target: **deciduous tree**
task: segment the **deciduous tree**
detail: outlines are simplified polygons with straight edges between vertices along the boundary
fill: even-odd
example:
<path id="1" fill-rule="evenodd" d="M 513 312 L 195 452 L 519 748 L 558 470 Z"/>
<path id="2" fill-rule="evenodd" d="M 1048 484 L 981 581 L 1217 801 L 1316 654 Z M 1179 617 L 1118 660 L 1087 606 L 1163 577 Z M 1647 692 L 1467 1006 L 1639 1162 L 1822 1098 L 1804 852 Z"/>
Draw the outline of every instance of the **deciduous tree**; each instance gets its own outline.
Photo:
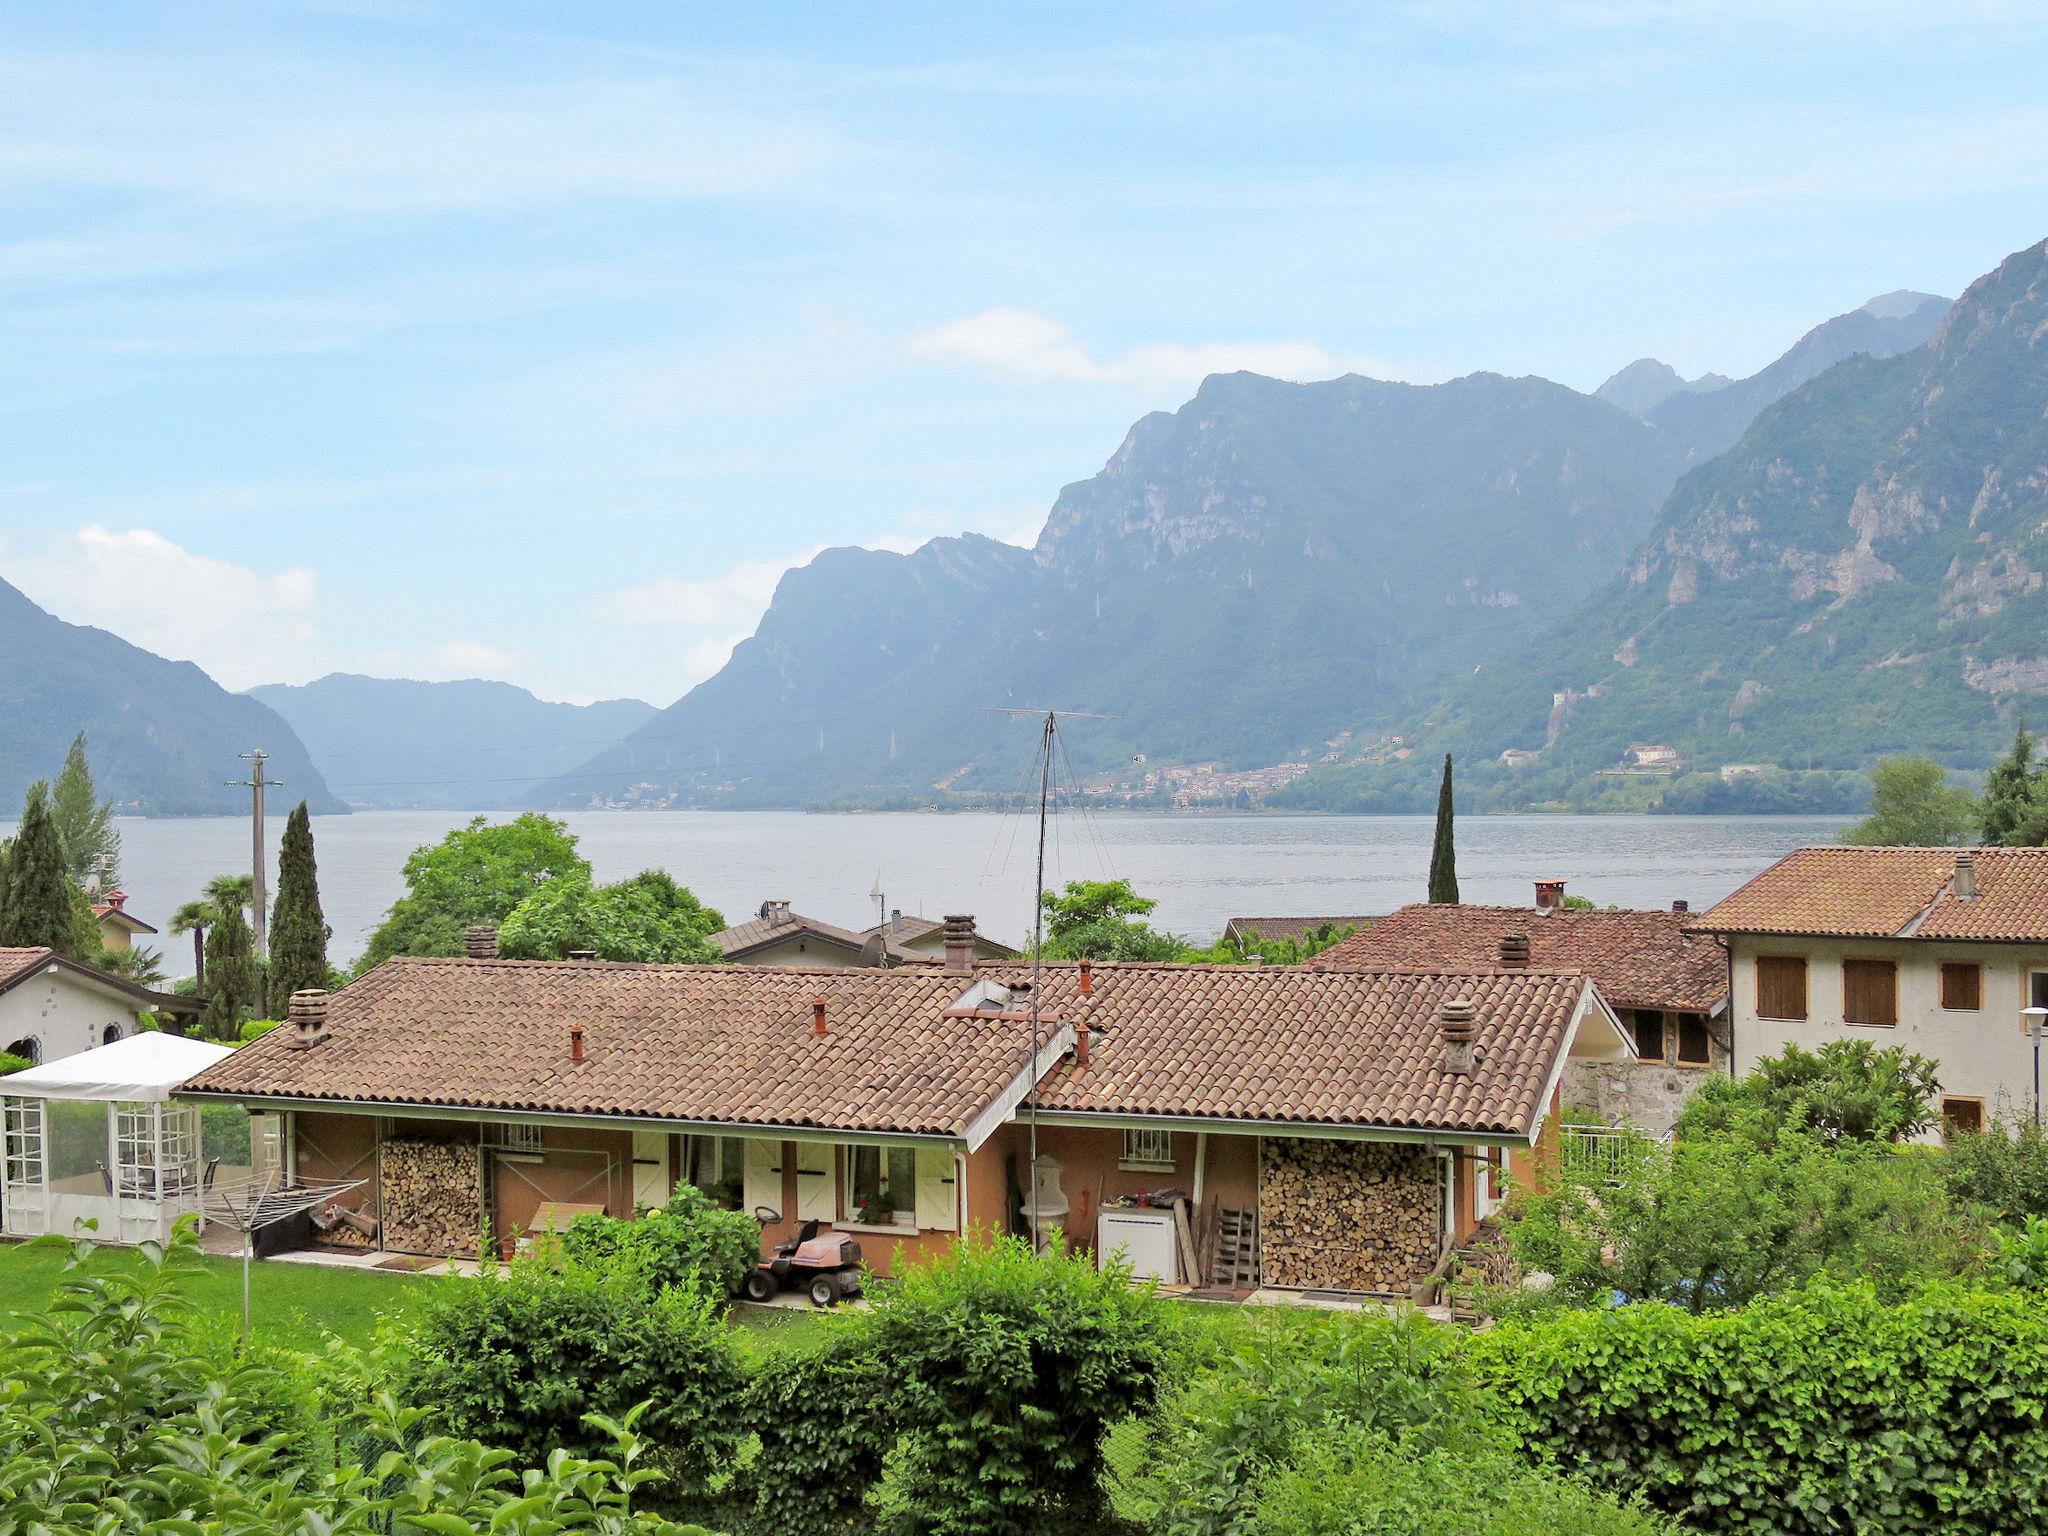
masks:
<path id="1" fill-rule="evenodd" d="M 721 955 L 707 937 L 727 926 L 719 912 L 700 903 L 692 893 L 663 871 L 650 870 L 611 885 L 595 886 L 585 873 L 549 880 L 512 910 L 500 926 L 500 950 L 507 957 L 561 959 L 578 950 L 589 950 L 602 960 L 656 963 L 715 963 Z"/>
<path id="2" fill-rule="evenodd" d="M 397 955 L 452 956 L 461 954 L 464 929 L 475 924 L 501 924 L 519 904 L 553 879 L 590 875 L 589 865 L 576 853 L 576 840 L 558 820 L 528 812 L 506 823 L 491 824 L 481 815 L 435 844 L 416 849 L 404 866 L 407 889 L 372 936 L 360 965 L 363 969 Z"/>
<path id="3" fill-rule="evenodd" d="M 1967 791 L 1949 784 L 1943 766 L 1925 757 L 1901 755 L 1883 759 L 1871 769 L 1871 815 L 1841 832 L 1841 842 L 1869 846 L 1949 846 L 1968 842 L 1977 820 L 1977 806 Z"/>

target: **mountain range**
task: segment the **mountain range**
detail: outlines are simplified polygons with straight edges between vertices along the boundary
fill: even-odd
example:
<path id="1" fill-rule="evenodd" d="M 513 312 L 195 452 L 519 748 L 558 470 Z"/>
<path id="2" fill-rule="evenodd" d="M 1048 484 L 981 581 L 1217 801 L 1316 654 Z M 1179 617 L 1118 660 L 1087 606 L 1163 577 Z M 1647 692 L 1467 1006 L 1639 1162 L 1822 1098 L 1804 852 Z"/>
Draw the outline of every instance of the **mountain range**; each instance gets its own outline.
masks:
<path id="1" fill-rule="evenodd" d="M 1013 794 L 1025 778 L 1036 735 L 993 710 L 1060 705 L 1114 717 L 1076 726 L 1069 741 L 1073 773 L 1130 794 L 1167 792 L 1159 766 L 1213 762 L 1248 797 L 1316 763 L 1345 763 L 1473 670 L 1524 647 L 1612 578 L 1649 533 L 1678 476 L 1737 437 L 1757 412 L 1845 356 L 1898 354 L 1924 344 L 1947 300 L 1891 295 L 1816 327 L 1771 366 L 1743 381 L 1684 380 L 1653 359 L 1630 365 L 1595 398 L 1546 380 L 1481 373 L 1426 387 L 1351 377 L 1302 385 L 1242 373 L 1208 378 L 1187 406 L 1140 419 L 1099 474 L 1062 491 L 1031 551 L 976 538 L 937 539 L 908 555 L 835 548 L 785 575 L 760 626 L 721 670 L 617 746 L 535 791 L 543 807 L 924 803 Z"/>
<path id="2" fill-rule="evenodd" d="M 548 702 L 507 683 L 478 680 L 427 682 L 333 673 L 304 685 L 263 685 L 248 694 L 278 712 L 322 765 L 336 794 L 360 808 L 489 809 L 522 804 L 541 781 L 567 771 L 626 736 L 656 713 L 653 705 L 627 698 L 582 705 Z"/>
<path id="3" fill-rule="evenodd" d="M 74 735 L 85 731 L 97 786 L 122 812 L 162 815 L 205 815 L 247 812 L 249 794 L 228 784 L 249 770 L 238 754 L 260 746 L 269 754 L 268 773 L 281 781 L 293 801 L 303 797 L 317 813 L 343 811 L 293 730 L 263 702 L 226 691 L 191 662 L 166 660 L 104 630 L 65 623 L 43 610 L 12 585 L 0 580 L 0 815 L 13 815 L 31 782 L 55 778 Z"/>

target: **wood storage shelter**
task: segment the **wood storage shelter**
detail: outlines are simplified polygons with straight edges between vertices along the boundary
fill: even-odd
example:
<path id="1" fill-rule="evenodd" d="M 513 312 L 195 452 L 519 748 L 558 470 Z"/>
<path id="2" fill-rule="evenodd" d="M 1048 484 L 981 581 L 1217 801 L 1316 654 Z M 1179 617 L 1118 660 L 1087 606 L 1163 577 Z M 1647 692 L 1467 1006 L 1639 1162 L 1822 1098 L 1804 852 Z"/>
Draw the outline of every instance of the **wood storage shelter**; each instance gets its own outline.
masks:
<path id="1" fill-rule="evenodd" d="M 198 1108 L 173 1099 L 173 1090 L 186 1079 L 234 1054 L 230 1047 L 158 1032 L 147 1032 L 0 1079 L 0 1129 L 4 1132 L 4 1191 L 0 1191 L 0 1229 L 11 1235 L 68 1234 L 92 1220 L 99 1240 L 125 1243 L 165 1239 L 180 1216 L 198 1213 L 209 1171 L 203 1156 Z"/>

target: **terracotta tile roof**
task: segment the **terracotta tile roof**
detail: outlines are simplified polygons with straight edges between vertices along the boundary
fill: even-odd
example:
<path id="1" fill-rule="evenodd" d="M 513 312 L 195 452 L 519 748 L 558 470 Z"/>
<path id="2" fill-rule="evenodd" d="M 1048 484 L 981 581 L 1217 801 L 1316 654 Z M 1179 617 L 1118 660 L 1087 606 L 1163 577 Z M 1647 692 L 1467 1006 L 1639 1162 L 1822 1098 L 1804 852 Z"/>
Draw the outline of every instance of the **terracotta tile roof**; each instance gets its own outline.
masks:
<path id="1" fill-rule="evenodd" d="M 884 924 L 871 925 L 862 932 L 863 938 L 872 937 L 888 929 L 893 942 L 905 946 L 916 944 L 943 931 L 945 923 L 940 919 L 904 914 L 900 919 Z M 976 952 L 990 958 L 1016 958 L 1022 953 L 1018 949 L 977 931 L 976 938 Z"/>
<path id="2" fill-rule="evenodd" d="M 1091 1028 L 1090 1065 L 1065 1062 L 1042 1082 L 1038 1101 L 1044 1109 L 1520 1135 L 1529 1134 L 1586 989 L 1586 978 L 1567 971 L 1468 972 L 1323 970 L 1316 967 L 1116 965 L 1094 967 L 1092 999 L 1081 1000 L 1071 966 L 1046 970 L 1044 1007 Z M 1461 1076 L 1444 1072 L 1439 1009 L 1454 997 L 1477 1004 L 1476 1071 Z"/>
<path id="3" fill-rule="evenodd" d="M 62 970 L 92 984 L 123 994 L 132 1000 L 138 1010 L 196 1015 L 203 1007 L 198 997 L 175 995 L 141 987 L 125 979 L 74 960 L 47 947 L 0 948 L 0 994 L 28 980 L 46 966 L 53 964 Z"/>
<path id="4" fill-rule="evenodd" d="M 1331 916 L 1233 917 L 1227 920 L 1223 933 L 1226 939 L 1245 937 L 1254 931 L 1266 940 L 1293 939 L 1298 941 L 1308 932 L 1328 925 L 1339 931 L 1348 928 L 1362 929 L 1378 919 L 1368 915 Z"/>
<path id="5" fill-rule="evenodd" d="M 637 965 L 508 960 L 398 959 L 381 965 L 328 1000 L 329 1038 L 308 1050 L 288 1049 L 288 1026 L 264 1036 L 186 1085 L 204 1092 L 956 1136 L 1018 1076 L 1028 1046 L 1012 1020 L 943 1016 L 970 981 L 932 966 L 889 970 Z M 568 1033 L 573 1022 L 585 1029 L 585 1062 L 572 1063 Z M 826 999 L 828 1034 L 813 1035 L 811 999 Z"/>
<path id="6" fill-rule="evenodd" d="M 813 918 L 785 910 L 779 917 L 760 916 L 708 936 L 727 959 L 743 959 L 754 951 L 789 940 L 803 939 L 858 954 L 867 942 L 866 935 Z M 929 963 L 930 956 L 905 950 L 897 943 L 889 946 L 891 958 L 906 963 Z"/>
<path id="7" fill-rule="evenodd" d="M 55 952 L 48 947 L 0 947 L 0 991 L 6 990 L 30 974 L 41 964 L 55 958 Z"/>
<path id="8" fill-rule="evenodd" d="M 934 966 L 881 970 L 606 965 L 525 961 L 391 960 L 329 999 L 329 1038 L 309 1050 L 288 1049 L 287 1030 L 273 1031 L 186 1085 L 207 1093 L 959 1136 L 1016 1081 L 1029 1049 L 1020 1019 L 952 1011 L 972 980 Z M 1071 1110 L 1527 1134 L 1586 985 L 1577 973 L 1372 973 L 1302 968 L 1102 965 L 1084 999 L 1074 965 L 1042 969 L 1041 1029 L 1085 1017 L 1096 1031 L 1089 1068 L 1056 1066 L 1042 1083 L 1042 1103 Z M 1478 1003 L 1478 1070 L 1462 1077 L 1442 1072 L 1438 1007 L 1456 995 Z M 573 1020 L 585 1028 L 586 1061 L 571 1063 L 567 1030 Z M 1029 967 L 999 964 L 978 973 L 997 982 L 1025 979 Z M 827 999 L 828 1036 L 812 1035 L 810 999 Z"/>
<path id="9" fill-rule="evenodd" d="M 1496 968 L 1503 935 L 1527 933 L 1533 965 L 1582 970 L 1612 1006 L 1712 1012 L 1725 1002 L 1727 989 L 1726 955 L 1716 939 L 1692 931 L 1687 919 L 1670 911 L 1560 909 L 1541 914 L 1533 908 L 1415 903 L 1374 921 L 1371 927 L 1315 957 L 1326 966 Z"/>
<path id="10" fill-rule="evenodd" d="M 1718 932 L 1860 937 L 1912 937 L 1950 940 L 2048 942 L 2048 849 L 1999 847 L 1971 849 L 1820 846 L 1797 849 L 1696 919 L 1698 928 Z M 1971 900 L 1958 899 L 1955 886 L 1958 853 L 1970 854 L 1976 893 Z"/>

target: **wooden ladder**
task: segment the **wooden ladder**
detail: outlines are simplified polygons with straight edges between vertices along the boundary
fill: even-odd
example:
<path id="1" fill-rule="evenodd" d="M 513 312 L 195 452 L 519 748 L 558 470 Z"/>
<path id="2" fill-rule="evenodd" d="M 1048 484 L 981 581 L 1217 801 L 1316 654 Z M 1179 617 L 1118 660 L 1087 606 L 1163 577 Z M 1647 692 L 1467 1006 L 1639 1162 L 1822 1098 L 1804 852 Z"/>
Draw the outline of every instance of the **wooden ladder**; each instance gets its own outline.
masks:
<path id="1" fill-rule="evenodd" d="M 1215 1253 L 1209 1276 L 1211 1286 L 1234 1290 L 1254 1289 L 1257 1284 L 1257 1219 L 1255 1211 L 1224 1206 L 1217 1210 Z"/>

